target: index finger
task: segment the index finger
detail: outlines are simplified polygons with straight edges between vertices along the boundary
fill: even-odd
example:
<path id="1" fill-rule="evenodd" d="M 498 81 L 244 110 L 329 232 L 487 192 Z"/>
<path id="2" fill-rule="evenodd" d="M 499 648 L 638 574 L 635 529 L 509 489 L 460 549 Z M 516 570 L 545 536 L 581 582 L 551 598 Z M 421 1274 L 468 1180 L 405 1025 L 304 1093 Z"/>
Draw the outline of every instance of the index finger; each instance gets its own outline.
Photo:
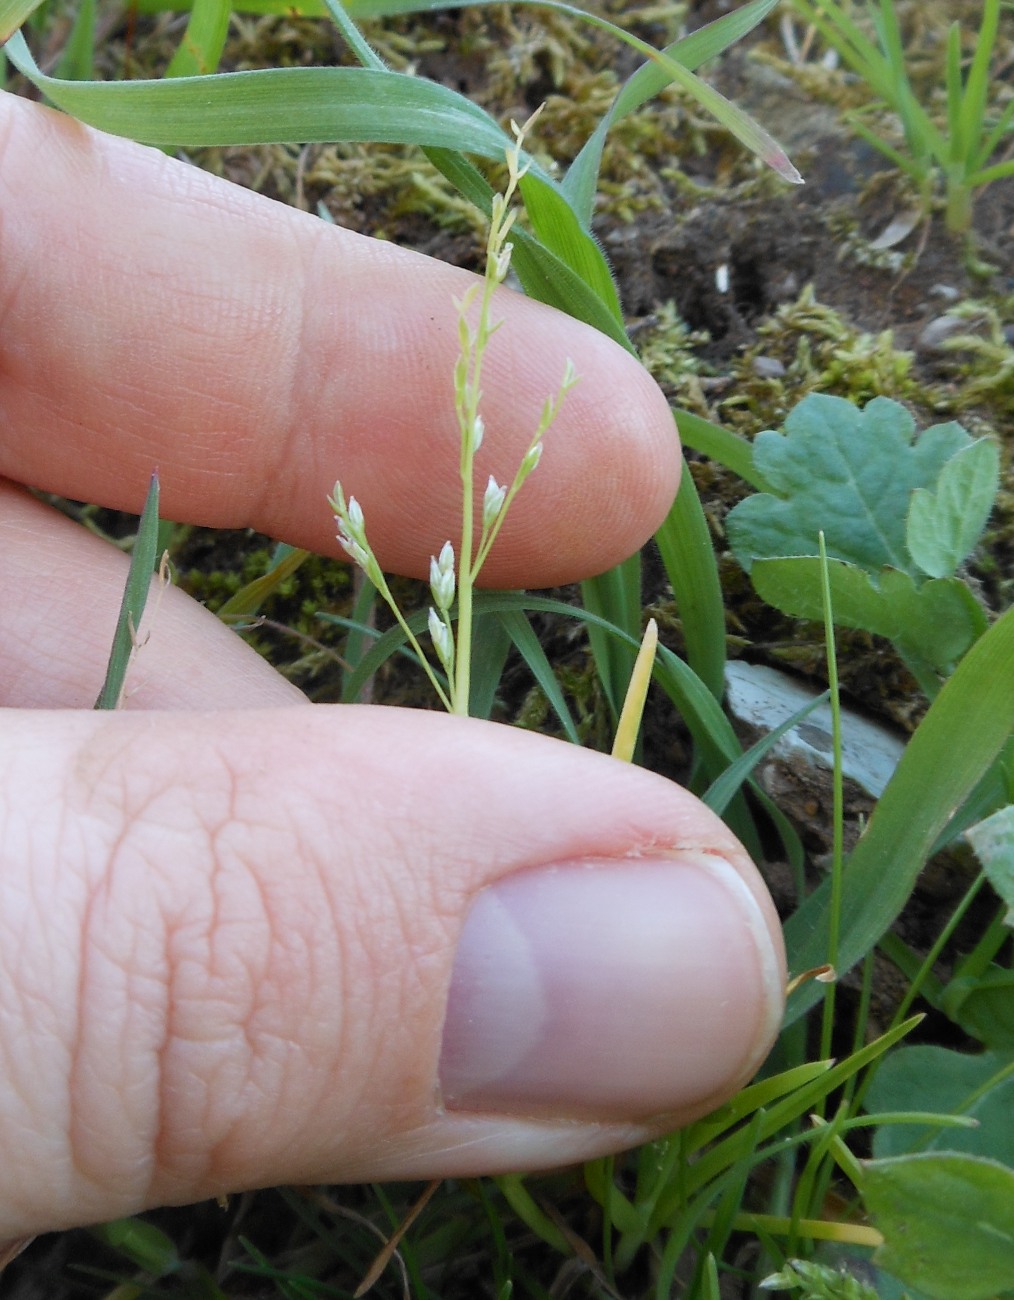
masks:
<path id="1" fill-rule="evenodd" d="M 452 371 L 458 350 L 454 299 L 475 279 L 469 273 L 323 223 L 146 148 L 90 130 L 73 120 L 5 94 L 0 99 L 0 473 L 33 486 L 123 509 L 138 510 L 153 466 L 160 468 L 165 516 L 216 527 L 249 526 L 304 547 L 338 553 L 325 496 L 338 476 L 365 508 L 372 542 L 384 567 L 422 576 L 430 554 L 457 532 L 459 493 Z M 678 483 L 678 443 L 664 398 L 637 362 L 604 336 L 520 295 L 502 291 L 497 305 L 504 322 L 488 354 L 484 408 L 487 435 L 478 471 L 508 482 L 570 357 L 581 377 L 548 439 L 542 463 L 519 497 L 483 577 L 496 585 L 551 585 L 602 571 L 636 549 L 662 521 Z"/>

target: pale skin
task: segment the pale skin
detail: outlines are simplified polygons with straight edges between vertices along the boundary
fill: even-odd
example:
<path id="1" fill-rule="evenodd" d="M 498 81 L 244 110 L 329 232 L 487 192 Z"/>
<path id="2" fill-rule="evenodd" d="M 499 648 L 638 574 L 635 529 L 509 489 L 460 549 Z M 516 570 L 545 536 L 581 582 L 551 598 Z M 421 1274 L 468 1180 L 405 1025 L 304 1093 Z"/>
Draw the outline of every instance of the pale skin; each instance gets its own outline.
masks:
<path id="1" fill-rule="evenodd" d="M 541 1167 L 621 1149 L 707 1111 L 743 1083 L 762 1060 L 777 1028 L 785 963 L 775 915 L 754 867 L 728 831 L 693 798 L 664 779 L 543 738 L 429 712 L 314 706 L 181 591 L 166 592 L 118 714 L 91 713 L 124 580 L 124 557 L 27 494 L 23 485 L 136 512 L 157 465 L 165 517 L 218 527 L 250 527 L 299 545 L 339 554 L 325 496 L 338 476 L 364 505 L 372 543 L 386 568 L 420 576 L 455 525 L 454 297 L 470 282 L 465 272 L 336 229 L 24 101 L 0 94 L 0 791 L 0 1240 L 274 1183 L 427 1177 Z M 614 1087 L 501 1101 L 446 1105 L 448 996 L 459 940 L 476 898 L 530 872 L 574 881 L 657 860 L 698 884 L 677 907 L 708 942 L 690 970 L 661 942 L 661 967 L 627 978 L 635 1044 Z M 547 586 L 602 571 L 644 543 L 666 514 L 678 481 L 678 446 L 666 402 L 636 362 L 603 337 L 515 294 L 502 293 L 502 329 L 487 357 L 481 473 L 507 480 L 570 356 L 580 376 L 489 562 L 485 580 L 497 586 Z M 711 886 L 718 880 L 740 922 L 727 929 Z M 659 1066 L 646 1058 L 670 1035 L 678 1051 Z M 641 1005 L 658 1021 L 639 1027 Z"/>

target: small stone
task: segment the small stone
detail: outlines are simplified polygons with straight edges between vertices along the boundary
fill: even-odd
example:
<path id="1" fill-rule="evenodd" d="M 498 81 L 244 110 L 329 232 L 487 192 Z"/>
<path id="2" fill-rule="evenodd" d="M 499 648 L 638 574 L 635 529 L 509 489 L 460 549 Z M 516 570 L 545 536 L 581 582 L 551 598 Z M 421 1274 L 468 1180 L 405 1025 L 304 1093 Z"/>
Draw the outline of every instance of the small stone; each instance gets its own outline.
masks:
<path id="1" fill-rule="evenodd" d="M 757 377 L 765 379 L 777 379 L 783 377 L 786 372 L 786 368 L 782 362 L 776 358 L 767 356 L 756 356 L 752 362 L 752 367 Z"/>
<path id="2" fill-rule="evenodd" d="M 733 660 L 726 667 L 727 705 L 732 717 L 762 733 L 770 732 L 815 698 L 817 693 L 790 676 L 768 667 Z M 842 713 L 843 751 L 843 774 L 873 796 L 879 798 L 904 752 L 904 742 L 895 734 L 844 707 Z M 790 764 L 826 770 L 833 768 L 832 722 L 830 704 L 824 703 L 778 741 L 772 753 L 774 758 Z"/>
<path id="3" fill-rule="evenodd" d="M 917 346 L 919 350 L 932 352 L 941 350 L 946 340 L 966 328 L 964 323 L 952 316 L 942 315 L 929 322 L 920 333 L 917 339 Z"/>

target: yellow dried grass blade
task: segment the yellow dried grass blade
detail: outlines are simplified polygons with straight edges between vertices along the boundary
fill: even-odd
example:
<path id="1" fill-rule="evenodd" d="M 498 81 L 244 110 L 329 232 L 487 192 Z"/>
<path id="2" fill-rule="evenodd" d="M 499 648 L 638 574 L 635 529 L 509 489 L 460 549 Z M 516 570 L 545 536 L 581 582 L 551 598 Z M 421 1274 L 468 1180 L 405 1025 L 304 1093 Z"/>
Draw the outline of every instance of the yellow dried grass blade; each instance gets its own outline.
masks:
<path id="1" fill-rule="evenodd" d="M 643 714 L 647 692 L 653 670 L 658 640 L 657 622 L 651 618 L 647 625 L 631 676 L 621 712 L 612 749 L 612 756 L 623 761 L 632 761 Z"/>

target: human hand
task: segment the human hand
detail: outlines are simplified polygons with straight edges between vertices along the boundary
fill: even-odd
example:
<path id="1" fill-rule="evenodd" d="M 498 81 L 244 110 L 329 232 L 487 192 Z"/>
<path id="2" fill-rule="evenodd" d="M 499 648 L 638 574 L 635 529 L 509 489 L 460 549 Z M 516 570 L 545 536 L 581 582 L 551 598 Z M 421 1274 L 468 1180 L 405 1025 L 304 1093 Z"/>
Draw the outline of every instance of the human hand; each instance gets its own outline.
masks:
<path id="1" fill-rule="evenodd" d="M 458 511 L 452 370 L 457 348 L 452 299 L 469 280 L 465 273 L 337 229 L 23 101 L 0 94 L 0 544 L 0 1060 L 0 1240 L 260 1185 L 497 1172 L 583 1159 L 645 1140 L 710 1109 L 744 1082 L 765 1055 L 779 1023 L 785 963 L 774 912 L 751 862 L 724 826 L 690 795 L 659 777 L 535 735 L 432 713 L 312 705 L 181 591 L 167 591 L 122 712 L 92 713 L 122 590 L 125 559 L 37 501 L 17 483 L 135 511 L 157 465 L 166 517 L 220 527 L 250 526 L 297 544 L 338 553 L 324 496 L 339 473 L 363 504 L 381 563 L 422 576 Z M 639 546 L 660 522 L 675 490 L 678 459 L 669 410 L 646 374 L 613 343 L 527 299 L 502 294 L 504 325 L 486 362 L 486 470 L 508 478 L 569 355 L 581 376 L 547 442 L 543 462 L 518 499 L 483 577 L 502 586 L 553 584 L 605 569 Z"/>

